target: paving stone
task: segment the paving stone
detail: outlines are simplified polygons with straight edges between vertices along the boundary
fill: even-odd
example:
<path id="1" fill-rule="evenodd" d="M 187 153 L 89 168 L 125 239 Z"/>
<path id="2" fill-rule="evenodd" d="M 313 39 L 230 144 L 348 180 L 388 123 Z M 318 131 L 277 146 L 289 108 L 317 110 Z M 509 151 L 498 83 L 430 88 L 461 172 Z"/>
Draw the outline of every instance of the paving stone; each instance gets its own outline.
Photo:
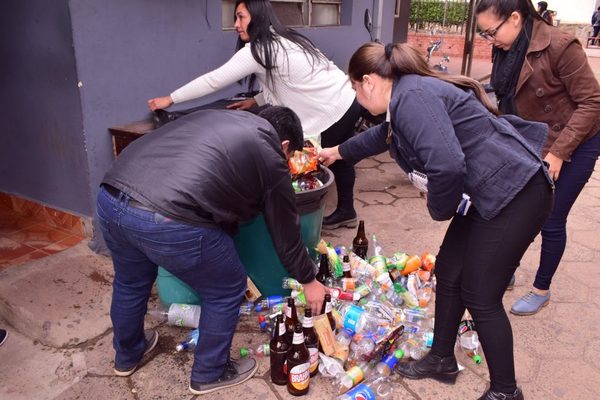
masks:
<path id="1" fill-rule="evenodd" d="M 572 368 L 566 367 L 566 360 L 551 360 L 545 363 L 544 369 L 546 373 L 540 374 L 535 383 L 539 387 L 545 388 L 551 394 L 559 399 L 597 400 L 600 392 L 600 372 L 596 369 L 590 367 L 579 359 L 575 368 L 575 360 L 571 361 L 573 366 Z"/>

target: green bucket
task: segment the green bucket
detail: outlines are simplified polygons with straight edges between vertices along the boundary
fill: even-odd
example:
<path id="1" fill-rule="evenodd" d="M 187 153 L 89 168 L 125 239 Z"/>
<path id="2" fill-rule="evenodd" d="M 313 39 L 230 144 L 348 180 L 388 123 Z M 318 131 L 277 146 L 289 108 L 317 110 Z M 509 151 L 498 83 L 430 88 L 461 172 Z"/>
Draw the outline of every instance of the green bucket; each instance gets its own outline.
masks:
<path id="1" fill-rule="evenodd" d="M 239 233 L 235 236 L 234 240 L 240 259 L 245 267 L 249 276 L 260 291 L 263 296 L 280 295 L 284 296 L 289 295 L 289 291 L 281 287 L 282 278 L 289 276 L 288 272 L 283 266 L 276 252 L 263 215 L 259 214 L 255 219 L 241 225 Z M 321 166 L 317 177 L 323 182 L 323 186 L 317 189 L 296 193 L 296 204 L 299 212 L 302 237 L 312 259 L 316 259 L 316 253 L 315 248 L 320 239 L 325 200 L 326 195 L 334 180 L 333 174 L 328 168 Z M 199 304 L 201 299 L 194 290 L 164 269 L 159 267 L 157 282 L 159 297 L 166 306 L 172 303 Z"/>

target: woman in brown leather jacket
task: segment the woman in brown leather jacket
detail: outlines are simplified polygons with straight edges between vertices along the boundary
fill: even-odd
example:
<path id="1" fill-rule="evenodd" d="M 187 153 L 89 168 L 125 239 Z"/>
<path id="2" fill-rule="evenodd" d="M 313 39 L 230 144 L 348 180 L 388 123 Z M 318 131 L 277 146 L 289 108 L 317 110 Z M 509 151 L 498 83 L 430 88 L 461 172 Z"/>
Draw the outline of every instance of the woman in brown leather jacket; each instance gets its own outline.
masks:
<path id="1" fill-rule="evenodd" d="M 555 204 L 551 215 L 542 229 L 542 241 L 540 262 L 532 289 L 512 306 L 511 312 L 520 315 L 533 315 L 549 302 L 551 280 L 559 264 L 566 245 L 566 220 L 572 206 L 591 175 L 600 151 L 600 87 L 588 63 L 585 52 L 576 38 L 550 25 L 540 17 L 529 0 L 479 0 L 476 6 L 476 14 L 481 36 L 493 42 L 493 67 L 491 81 L 499 101 L 498 105 L 501 112 L 515 114 L 525 119 L 544 122 L 549 126 L 549 134 L 542 155 L 549 166 L 549 171 L 555 182 Z"/>

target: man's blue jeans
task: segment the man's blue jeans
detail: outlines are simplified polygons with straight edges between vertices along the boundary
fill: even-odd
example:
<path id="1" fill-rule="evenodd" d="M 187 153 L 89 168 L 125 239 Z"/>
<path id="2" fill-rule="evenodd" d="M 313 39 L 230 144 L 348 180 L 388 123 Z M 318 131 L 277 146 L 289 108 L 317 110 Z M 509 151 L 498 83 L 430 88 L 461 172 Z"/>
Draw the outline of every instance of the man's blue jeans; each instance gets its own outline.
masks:
<path id="1" fill-rule="evenodd" d="M 115 365 L 126 369 L 139 363 L 145 350 L 144 335 L 144 317 L 147 311 L 147 304 L 157 273 L 157 265 L 161 266 L 193 288 L 202 298 L 199 341 L 196 348 L 191 378 L 194 382 L 203 383 L 211 382 L 221 377 L 229 357 L 229 351 L 239 316 L 239 308 L 245 293 L 247 275 L 234 246 L 232 237 L 222 230 L 200 227 L 172 220 L 156 213 L 129 206 L 129 198 L 122 193 L 117 199 L 101 187 L 97 198 L 97 214 L 102 232 L 107 245 L 111 252 L 115 271 L 111 309 L 111 315 L 114 331 L 113 345 L 116 352 Z"/>

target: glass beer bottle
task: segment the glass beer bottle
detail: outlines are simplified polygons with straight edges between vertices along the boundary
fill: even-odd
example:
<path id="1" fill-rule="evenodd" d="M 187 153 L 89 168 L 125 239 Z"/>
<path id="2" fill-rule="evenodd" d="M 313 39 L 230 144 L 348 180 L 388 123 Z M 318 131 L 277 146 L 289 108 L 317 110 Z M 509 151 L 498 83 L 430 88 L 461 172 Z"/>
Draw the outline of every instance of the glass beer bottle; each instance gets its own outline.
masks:
<path id="1" fill-rule="evenodd" d="M 303 322 L 303 333 L 305 341 L 306 347 L 308 348 L 310 357 L 310 369 L 309 367 L 311 377 L 315 376 L 318 372 L 319 360 L 319 348 L 318 350 L 319 343 L 318 339 L 313 323 L 312 313 L 311 309 L 307 308 L 305 310 L 305 316 Z"/>
<path id="2" fill-rule="evenodd" d="M 305 343 L 302 327 L 299 323 L 295 326 L 292 346 L 289 351 L 286 358 L 288 375 L 287 388 L 288 392 L 295 396 L 299 396 L 307 394 L 309 390 L 310 380 L 310 355 Z"/>
<path id="3" fill-rule="evenodd" d="M 286 328 L 284 322 L 283 317 L 280 313 L 276 318 L 275 332 L 274 336 L 270 343 L 270 367 L 271 381 L 277 385 L 287 385 L 287 371 L 285 366 L 287 354 L 290 348 L 285 339 Z"/>
<path id="4" fill-rule="evenodd" d="M 352 245 L 354 253 L 361 258 L 366 260 L 367 258 L 368 244 L 368 240 L 365 233 L 364 220 L 360 220 L 358 229 L 357 234 L 353 240 L 353 244 Z"/>

